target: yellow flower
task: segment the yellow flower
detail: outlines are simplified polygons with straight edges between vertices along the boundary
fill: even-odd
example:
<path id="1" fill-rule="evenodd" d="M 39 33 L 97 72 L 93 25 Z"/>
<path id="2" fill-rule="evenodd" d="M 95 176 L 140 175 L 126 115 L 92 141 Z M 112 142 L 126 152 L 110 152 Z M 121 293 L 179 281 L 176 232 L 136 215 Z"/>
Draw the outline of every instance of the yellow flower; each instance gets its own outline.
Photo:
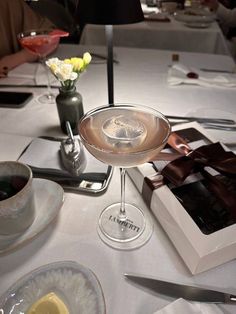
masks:
<path id="1" fill-rule="evenodd" d="M 79 71 L 83 68 L 84 64 L 83 59 L 81 58 L 71 58 L 71 63 L 73 66 L 74 71 L 78 72 Z"/>
<path id="2" fill-rule="evenodd" d="M 71 59 L 64 59 L 64 63 L 71 64 Z"/>
<path id="3" fill-rule="evenodd" d="M 83 59 L 85 66 L 89 64 L 90 63 L 92 58 L 90 54 L 90 53 L 87 52 L 83 54 Z"/>

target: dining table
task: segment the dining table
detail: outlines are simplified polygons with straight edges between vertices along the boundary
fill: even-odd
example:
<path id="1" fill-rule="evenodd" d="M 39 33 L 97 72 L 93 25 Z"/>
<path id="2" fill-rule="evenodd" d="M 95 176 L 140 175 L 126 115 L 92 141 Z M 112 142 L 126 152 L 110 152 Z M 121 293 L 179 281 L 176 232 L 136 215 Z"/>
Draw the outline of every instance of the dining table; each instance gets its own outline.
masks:
<path id="1" fill-rule="evenodd" d="M 230 54 L 226 38 L 223 34 L 221 28 L 216 20 L 204 27 L 197 26 L 194 27 L 176 19 L 173 15 L 167 15 L 168 21 L 158 20 L 154 18 L 152 20 L 147 18 L 142 22 L 132 24 L 118 25 L 113 25 L 113 42 L 114 46 L 131 47 L 152 49 L 171 50 L 179 51 L 218 54 L 222 55 L 226 54 Z M 81 34 L 80 43 L 84 45 L 106 45 L 105 25 L 86 24 L 83 29 Z"/>
<path id="2" fill-rule="evenodd" d="M 130 272 L 175 282 L 206 287 L 213 289 L 236 294 L 236 264 L 233 260 L 204 272 L 194 275 L 190 272 L 165 232 L 155 217 L 151 215 L 154 227 L 151 239 L 141 247 L 131 250 L 120 250 L 114 249 L 103 242 L 97 232 L 98 217 L 104 207 L 120 199 L 119 187 L 120 185 L 119 170 L 115 168 L 107 189 L 101 193 L 93 194 L 65 190 L 63 204 L 56 218 L 43 230 L 30 240 L 12 250 L 0 253 L 0 296 L 20 278 L 31 271 L 49 263 L 61 261 L 74 261 L 90 269 L 96 276 L 101 286 L 106 306 L 106 313 L 113 314 L 151 314 L 174 301 L 171 297 L 152 293 L 129 282 L 123 275 Z M 192 84 L 169 85 L 167 80 L 173 54 L 177 50 L 147 49 L 124 47 L 114 47 L 114 54 L 117 61 L 114 65 L 114 95 L 115 103 L 127 103 L 138 104 L 154 108 L 166 115 L 194 116 L 236 119 L 236 89 L 231 87 L 209 87 Z M 37 99 L 46 89 L 35 86 L 34 75 L 37 63 L 22 65 L 10 73 L 8 78 L 0 80 L 0 90 L 15 91 L 31 91 L 34 97 L 24 107 L 16 109 L 8 108 L 0 108 L 0 160 L 17 160 L 22 152 L 32 139 L 42 136 L 65 137 L 60 128 L 56 104 L 40 104 Z M 84 112 L 108 104 L 106 61 L 106 46 L 60 44 L 54 56 L 64 58 L 81 55 L 88 50 L 92 55 L 92 60 L 86 72 L 81 75 L 76 85 L 83 98 Z M 216 54 L 212 51 L 190 52 L 179 52 L 179 61 L 189 67 L 232 71 L 236 66 L 231 57 L 220 50 L 221 54 Z M 126 185 L 126 200 L 135 203 L 146 212 L 151 212 L 128 175 Z M 209 129 L 205 131 L 236 151 L 236 132 L 229 131 Z M 235 305 L 219 304 L 217 308 L 226 314 L 235 314 Z M 53 88 L 53 92 L 58 95 L 58 88 Z M 57 84 L 52 77 L 52 85 Z"/>

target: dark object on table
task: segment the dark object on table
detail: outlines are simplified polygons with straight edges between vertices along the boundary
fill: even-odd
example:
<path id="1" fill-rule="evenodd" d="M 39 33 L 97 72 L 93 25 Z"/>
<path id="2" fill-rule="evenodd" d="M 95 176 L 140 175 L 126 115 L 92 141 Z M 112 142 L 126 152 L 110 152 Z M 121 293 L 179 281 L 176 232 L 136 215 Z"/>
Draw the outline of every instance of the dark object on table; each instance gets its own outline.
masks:
<path id="1" fill-rule="evenodd" d="M 76 88 L 69 89 L 69 90 L 61 88 L 60 87 L 59 92 L 59 93 L 56 97 L 56 101 L 57 109 L 60 121 L 60 125 L 63 132 L 63 133 L 67 134 L 66 123 L 66 121 L 69 121 L 72 129 L 73 134 L 78 134 L 78 125 L 79 121 L 82 117 L 84 115 L 83 102 L 82 96 L 78 91 L 77 93 Z"/>
<path id="2" fill-rule="evenodd" d="M 33 94 L 29 92 L 22 92 L 4 91 L 0 91 L 0 107 L 17 108 L 21 108 L 23 107 L 33 98 Z"/>
<path id="3" fill-rule="evenodd" d="M 188 143 L 195 142 L 193 141 L 205 140 L 203 141 L 207 144 L 211 143 L 207 138 L 206 136 L 205 136 L 196 129 L 194 128 L 190 128 L 186 129 L 182 129 L 174 132 L 176 133 Z M 170 148 L 170 146 L 168 144 L 164 147 L 166 148 Z"/>
<path id="4" fill-rule="evenodd" d="M 179 54 L 175 53 L 173 54 L 172 55 L 172 62 L 179 62 Z"/>
<path id="5" fill-rule="evenodd" d="M 236 223 L 230 214 L 227 209 L 223 208 L 219 203 L 214 195 L 208 189 L 208 185 L 206 180 L 203 180 L 184 185 L 176 188 L 170 189 L 180 202 L 181 204 L 192 218 L 200 229 L 204 234 L 210 234 L 224 228 Z M 231 178 L 227 178 L 220 175 L 216 177 L 226 185 L 228 189 L 234 193 L 236 193 L 236 179 Z"/>
<path id="6" fill-rule="evenodd" d="M 191 79 L 198 79 L 199 77 L 199 75 L 197 73 L 193 72 L 188 72 L 186 76 Z"/>

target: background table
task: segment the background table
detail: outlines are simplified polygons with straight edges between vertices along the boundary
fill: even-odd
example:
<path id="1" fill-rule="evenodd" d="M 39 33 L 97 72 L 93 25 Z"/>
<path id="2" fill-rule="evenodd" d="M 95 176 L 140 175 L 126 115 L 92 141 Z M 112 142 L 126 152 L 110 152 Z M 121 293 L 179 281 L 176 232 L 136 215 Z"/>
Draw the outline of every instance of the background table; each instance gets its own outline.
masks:
<path id="1" fill-rule="evenodd" d="M 109 187 L 105 194 L 93 196 L 71 193 L 66 193 L 64 203 L 57 220 L 31 242 L 16 251 L 0 257 L 0 295 L 21 276 L 42 265 L 56 261 L 65 260 L 73 260 L 93 270 L 100 282 L 103 289 L 108 313 L 117 314 L 129 313 L 134 314 L 152 313 L 174 300 L 160 295 L 155 296 L 127 282 L 122 275 L 126 272 L 133 272 L 152 276 L 166 280 L 202 285 L 236 294 L 236 262 L 232 261 L 203 273 L 192 276 L 165 233 L 157 221 L 155 220 L 153 235 L 147 244 L 140 248 L 132 251 L 118 251 L 109 247 L 102 242 L 96 232 L 98 217 L 102 209 L 113 201 L 119 201 L 117 189 L 119 185 L 119 173 L 115 170 Z M 167 114 L 197 115 L 221 113 L 221 117 L 228 116 L 236 118 L 236 109 L 235 105 L 236 89 L 207 88 L 185 85 L 172 87 L 167 85 L 167 72 L 171 57 L 171 52 L 146 49 L 115 48 L 115 53 L 119 63 L 114 67 L 115 85 L 115 101 L 120 102 L 126 102 L 137 103 L 153 107 Z M 16 110 L 4 108 L 0 108 L 0 160 L 15 160 L 24 146 L 25 137 L 35 137 L 41 135 L 48 135 L 61 136 L 56 106 L 52 104 L 41 104 L 37 102 L 37 96 L 45 90 L 36 88 L 28 89 L 18 88 L 22 90 L 30 90 L 34 92 L 35 98 L 23 108 Z M 83 96 L 85 111 L 107 103 L 106 63 L 92 64 L 78 82 L 77 89 Z M 202 67 L 221 67 L 229 70 L 234 64 L 231 57 L 191 53 L 180 53 L 180 59 L 184 64 Z M 84 51 L 105 52 L 105 47 L 81 47 L 65 45 L 59 48 L 57 55 L 71 56 L 80 54 Z M 132 182 L 127 177 L 127 200 L 137 204 L 145 210 L 148 210 Z M 235 134 L 231 132 L 214 131 L 210 132 L 225 141 L 235 141 Z M 235 305 L 219 305 L 225 314 L 235 313 Z"/>
<path id="2" fill-rule="evenodd" d="M 140 23 L 125 25 L 114 26 L 114 38 L 113 36 L 114 46 L 132 47 L 181 51 L 206 53 L 217 54 L 229 54 L 228 46 L 220 28 L 216 22 L 212 23 L 209 28 L 202 29 L 196 28 L 190 28 L 171 17 L 171 22 L 144 21 Z M 106 45 L 105 30 L 104 26 L 87 24 L 83 30 L 80 41 L 81 44 L 94 45 Z"/>

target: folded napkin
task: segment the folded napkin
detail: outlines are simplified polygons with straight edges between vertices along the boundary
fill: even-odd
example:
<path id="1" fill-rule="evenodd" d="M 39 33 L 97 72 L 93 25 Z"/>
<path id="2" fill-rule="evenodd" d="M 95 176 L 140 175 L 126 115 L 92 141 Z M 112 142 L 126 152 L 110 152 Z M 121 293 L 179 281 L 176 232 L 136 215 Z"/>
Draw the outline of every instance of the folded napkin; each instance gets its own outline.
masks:
<path id="1" fill-rule="evenodd" d="M 157 12 L 157 7 L 148 7 L 147 4 L 141 3 L 142 10 L 144 14 L 148 14 L 152 13 Z"/>
<path id="2" fill-rule="evenodd" d="M 153 314 L 222 314 L 222 312 L 217 305 L 213 304 L 202 303 L 196 302 L 189 302 L 181 298 L 171 303 L 165 307 L 160 310 L 157 311 Z"/>
<path id="3" fill-rule="evenodd" d="M 42 174 L 54 176 L 58 178 L 78 180 L 78 181 L 85 180 L 103 181 L 105 177 L 107 172 L 108 166 L 94 158 L 85 148 L 86 166 L 82 174 L 77 177 L 72 176 L 63 166 L 60 154 L 60 141 L 48 140 L 39 138 L 35 138 L 30 144 L 18 160 L 19 161 L 28 165 L 31 167 L 34 173 L 44 175 Z"/>
<path id="4" fill-rule="evenodd" d="M 223 87 L 221 88 L 230 87 L 235 87 L 236 85 L 236 74 L 224 73 L 226 74 L 207 73 L 200 70 L 194 68 L 190 68 L 182 64 L 178 63 L 170 67 L 167 80 L 170 85 L 190 84 L 194 84 L 207 87 Z M 190 78 L 186 75 L 191 72 L 197 74 L 199 78 Z"/>
<path id="5" fill-rule="evenodd" d="M 1 79 L 1 84 L 17 84 L 21 85 L 22 84 L 43 85 L 47 84 L 47 76 L 46 69 L 42 64 L 35 62 L 31 63 L 25 63 L 21 65 L 18 66 L 12 70 L 8 72 L 8 76 L 5 78 Z M 56 79 L 50 72 L 48 69 L 51 84 L 55 85 L 59 85 L 59 83 Z"/>

